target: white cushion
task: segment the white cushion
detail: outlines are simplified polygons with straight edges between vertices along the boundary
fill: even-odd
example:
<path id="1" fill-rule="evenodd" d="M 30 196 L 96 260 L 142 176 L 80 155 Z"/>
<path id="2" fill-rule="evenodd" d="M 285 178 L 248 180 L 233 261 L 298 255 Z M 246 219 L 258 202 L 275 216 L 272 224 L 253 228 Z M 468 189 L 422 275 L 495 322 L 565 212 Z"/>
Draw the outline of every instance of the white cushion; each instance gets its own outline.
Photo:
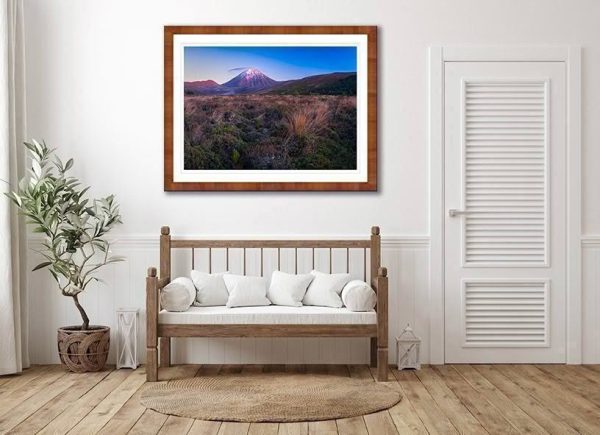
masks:
<path id="1" fill-rule="evenodd" d="M 196 291 L 193 283 L 191 279 L 186 277 L 180 277 L 173 280 L 160 291 L 160 301 L 162 308 L 168 311 L 176 311 L 174 312 L 186 311 L 192 304 L 196 295 Z"/>
<path id="2" fill-rule="evenodd" d="M 217 306 L 226 305 L 229 295 L 227 288 L 223 279 L 223 275 L 229 272 L 213 274 L 192 270 L 191 273 L 191 278 L 196 289 L 195 306 Z"/>
<path id="3" fill-rule="evenodd" d="M 276 305 L 291 306 L 297 307 L 302 306 L 302 300 L 313 277 L 311 274 L 290 274 L 278 271 L 274 271 L 271 278 L 271 283 L 267 295 L 272 304 Z"/>
<path id="4" fill-rule="evenodd" d="M 266 295 L 267 291 L 267 284 L 265 279 L 261 277 L 248 276 L 228 274 L 224 274 L 223 278 L 228 291 L 229 295 L 226 305 L 227 307 L 258 306 L 270 305 L 270 302 Z"/>
<path id="5" fill-rule="evenodd" d="M 345 308 L 315 307 L 310 306 L 296 307 L 270 305 L 266 306 L 244 307 L 235 308 L 217 307 L 191 307 L 188 311 L 175 313 L 162 310 L 159 314 L 159 324 L 209 324 L 213 325 L 232 324 L 350 324 L 376 324 L 377 319 L 375 311 L 365 312 L 353 312 Z"/>
<path id="6" fill-rule="evenodd" d="M 377 301 L 377 297 L 374 291 L 366 282 L 358 280 L 354 280 L 347 283 L 342 291 L 342 300 L 345 307 L 351 311 L 357 312 L 370 311 L 375 307 Z"/>
<path id="7" fill-rule="evenodd" d="M 351 280 L 350 274 L 345 273 L 335 274 L 328 274 L 313 270 L 311 273 L 314 277 L 306 293 L 302 302 L 304 305 L 323 306 L 338 308 L 342 307 L 343 305 L 340 295 L 345 284 Z"/>

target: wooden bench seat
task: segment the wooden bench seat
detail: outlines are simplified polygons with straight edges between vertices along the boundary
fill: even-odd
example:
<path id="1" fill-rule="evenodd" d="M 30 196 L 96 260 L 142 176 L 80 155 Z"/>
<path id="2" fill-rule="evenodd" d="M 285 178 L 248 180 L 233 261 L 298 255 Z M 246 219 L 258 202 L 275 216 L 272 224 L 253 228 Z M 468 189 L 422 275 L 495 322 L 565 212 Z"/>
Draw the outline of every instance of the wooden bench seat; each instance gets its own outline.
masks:
<path id="1" fill-rule="evenodd" d="M 155 382 L 158 378 L 159 356 L 161 366 L 170 366 L 170 337 L 371 337 L 371 365 L 377 368 L 378 380 L 387 381 L 388 343 L 388 288 L 387 269 L 380 266 L 380 230 L 373 226 L 370 239 L 359 240 L 172 240 L 169 227 L 162 227 L 160 239 L 160 277 L 154 267 L 149 268 L 146 282 L 147 336 L 147 380 Z M 160 310 L 159 301 L 160 290 L 171 281 L 171 249 L 192 249 L 203 248 L 209 248 L 209 272 L 211 271 L 210 252 L 213 248 L 226 248 L 228 261 L 230 248 L 241 248 L 244 253 L 244 273 L 246 249 L 259 248 L 261 276 L 263 271 L 263 248 L 274 248 L 278 250 L 277 268 L 280 268 L 280 250 L 287 248 L 295 248 L 296 268 L 298 261 L 297 249 L 313 249 L 313 267 L 314 269 L 314 249 L 325 248 L 330 250 L 345 248 L 350 259 L 349 249 L 364 249 L 364 279 L 367 280 L 367 258 L 370 258 L 370 283 L 377 294 L 377 306 L 373 312 L 360 313 L 352 312 L 344 308 L 310 307 L 283 307 L 279 306 L 234 308 L 216 307 L 192 307 L 188 312 L 174 313 Z"/>

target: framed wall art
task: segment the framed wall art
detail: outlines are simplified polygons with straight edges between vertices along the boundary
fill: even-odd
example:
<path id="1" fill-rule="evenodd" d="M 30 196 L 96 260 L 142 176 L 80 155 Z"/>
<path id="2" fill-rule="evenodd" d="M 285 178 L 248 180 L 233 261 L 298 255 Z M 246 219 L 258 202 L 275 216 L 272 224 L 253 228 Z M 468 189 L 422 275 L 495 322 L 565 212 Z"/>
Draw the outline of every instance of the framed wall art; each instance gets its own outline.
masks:
<path id="1" fill-rule="evenodd" d="M 165 26 L 164 33 L 164 186 L 166 191 L 189 190 L 327 190 L 370 191 L 377 189 L 377 28 L 369 26 Z"/>

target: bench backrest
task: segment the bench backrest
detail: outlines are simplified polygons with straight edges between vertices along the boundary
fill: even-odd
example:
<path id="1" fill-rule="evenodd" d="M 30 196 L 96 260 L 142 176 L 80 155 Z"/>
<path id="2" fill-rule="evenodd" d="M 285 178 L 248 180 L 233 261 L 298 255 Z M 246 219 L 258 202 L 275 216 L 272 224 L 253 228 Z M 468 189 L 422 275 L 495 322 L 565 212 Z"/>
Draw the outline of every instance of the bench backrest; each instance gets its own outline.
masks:
<path id="1" fill-rule="evenodd" d="M 281 269 L 281 249 L 293 249 L 295 270 L 297 274 L 299 261 L 298 250 L 312 249 L 312 268 L 315 269 L 315 250 L 320 249 L 329 250 L 329 271 L 332 271 L 333 249 L 346 249 L 346 272 L 350 273 L 350 252 L 357 249 L 363 251 L 363 280 L 370 279 L 371 286 L 377 291 L 377 273 L 381 265 L 381 244 L 379 227 L 372 227 L 370 238 L 347 240 L 232 240 L 177 239 L 171 236 L 169 226 L 161 227 L 160 246 L 160 278 L 171 278 L 171 261 L 173 249 L 191 249 L 191 267 L 196 268 L 196 249 L 203 249 L 208 250 L 208 273 L 212 272 L 213 249 L 225 249 L 226 270 L 229 270 L 230 251 L 235 249 L 242 250 L 242 258 L 243 274 L 246 274 L 246 253 L 248 249 L 259 250 L 260 273 L 262 277 L 265 260 L 264 250 L 269 249 L 277 249 L 276 271 Z"/>

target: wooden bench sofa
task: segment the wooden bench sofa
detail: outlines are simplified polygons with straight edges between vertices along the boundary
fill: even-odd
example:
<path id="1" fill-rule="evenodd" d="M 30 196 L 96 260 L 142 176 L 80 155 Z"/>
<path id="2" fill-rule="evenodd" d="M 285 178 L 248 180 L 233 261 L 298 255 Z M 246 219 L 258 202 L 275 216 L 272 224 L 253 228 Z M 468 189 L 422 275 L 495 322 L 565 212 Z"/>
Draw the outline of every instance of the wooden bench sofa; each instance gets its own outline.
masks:
<path id="1" fill-rule="evenodd" d="M 170 366 L 170 357 L 171 337 L 370 337 L 370 365 L 377 368 L 377 377 L 379 381 L 387 381 L 388 359 L 388 281 L 386 268 L 380 266 L 381 252 L 380 230 L 377 226 L 372 228 L 370 238 L 359 240 L 204 240 L 172 239 L 169 227 L 162 227 L 160 239 L 160 273 L 158 277 L 156 268 L 149 267 L 146 282 L 147 380 L 151 382 L 158 379 L 159 356 L 161 366 Z M 350 268 L 350 249 L 364 249 L 363 279 L 367 280 L 367 259 L 370 259 L 370 284 L 377 294 L 377 306 L 370 322 L 336 324 L 326 323 L 321 324 L 313 319 L 310 323 L 278 324 L 262 324 L 234 323 L 220 324 L 196 323 L 159 320 L 165 313 L 160 314 L 159 294 L 161 289 L 171 281 L 171 249 L 191 249 L 193 258 L 195 249 L 209 248 L 209 272 L 211 272 L 211 249 L 226 249 L 227 266 L 229 263 L 229 249 L 243 249 L 244 275 L 246 271 L 246 249 L 260 249 L 260 269 L 263 274 L 263 249 L 277 249 L 277 270 L 280 266 L 281 249 L 292 248 L 295 253 L 296 270 L 298 266 L 298 249 L 312 249 L 312 260 L 314 268 L 315 249 L 329 248 L 330 270 L 333 249 L 346 249 L 347 272 Z"/>

